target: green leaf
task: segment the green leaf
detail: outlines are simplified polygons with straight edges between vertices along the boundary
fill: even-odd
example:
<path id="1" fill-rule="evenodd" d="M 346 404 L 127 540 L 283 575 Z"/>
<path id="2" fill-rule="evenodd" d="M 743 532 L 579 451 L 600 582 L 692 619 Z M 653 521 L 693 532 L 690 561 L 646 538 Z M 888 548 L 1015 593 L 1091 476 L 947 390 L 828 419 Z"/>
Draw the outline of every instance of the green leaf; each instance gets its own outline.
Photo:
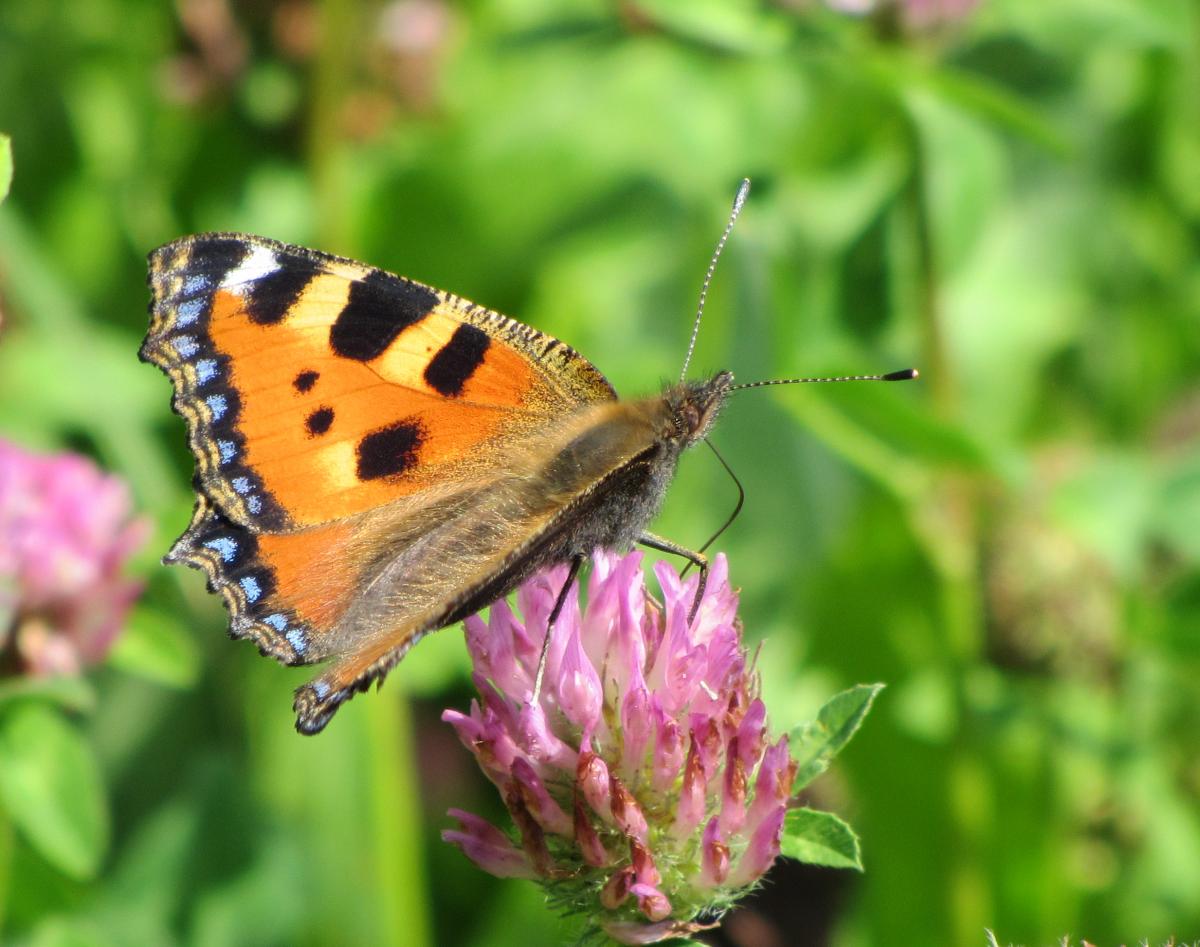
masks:
<path id="1" fill-rule="evenodd" d="M 782 187 L 783 192 L 759 214 L 773 213 L 783 217 L 790 226 L 799 228 L 808 242 L 830 253 L 846 253 L 879 217 L 885 206 L 893 200 L 912 172 L 908 156 L 889 146 L 867 151 L 831 166 L 823 164 L 806 170 Z"/>
<path id="2" fill-rule="evenodd" d="M 9 192 L 13 175 L 13 162 L 10 136 L 0 134 L 0 202 L 2 202 Z"/>
<path id="3" fill-rule="evenodd" d="M 920 142 L 922 173 L 929 186 L 925 189 L 923 210 L 932 226 L 931 238 L 938 249 L 939 266 L 945 277 L 956 273 L 969 259 L 985 235 L 989 233 L 1009 197 L 1008 159 L 1005 141 L 993 123 L 964 108 L 960 103 L 922 87 L 911 87 L 904 93 L 903 100 Z"/>
<path id="4" fill-rule="evenodd" d="M 72 877 L 85 880 L 95 875 L 107 848 L 109 835 L 107 805 L 99 767 L 90 747 L 78 731 L 60 712 L 41 702 L 27 701 L 8 706 L 0 717 L 0 803 L 31 846 L 50 863 Z"/>
<path id="5" fill-rule="evenodd" d="M 200 662 L 196 642 L 178 620 L 160 611 L 140 604 L 131 614 L 126 627 L 109 656 L 109 664 L 121 670 L 173 688 L 186 689 L 193 685 L 198 675 Z"/>
<path id="6" fill-rule="evenodd" d="M 20 332 L 7 332 L 0 348 L 0 420 L 9 436 L 17 433 L 31 443 L 41 439 L 60 439 L 65 433 L 86 431 L 102 462 L 126 472 L 146 505 L 160 510 L 175 499 L 175 472 L 151 428 L 167 413 L 162 381 L 136 364 L 136 337 L 104 325 L 92 317 L 42 245 L 36 233 L 10 205 L 0 211 L 0 258 L 4 259 L 6 301 L 25 315 Z M 9 406 L 23 405 L 23 414 Z"/>
<path id="7" fill-rule="evenodd" d="M 799 765 L 793 785 L 793 793 L 797 792 L 826 770 L 832 760 L 850 740 L 869 711 L 874 699 L 885 685 L 878 683 L 857 685 L 831 698 L 819 711 L 816 720 L 794 728 L 790 735 L 791 752 Z"/>
<path id="8" fill-rule="evenodd" d="M 1061 157 L 1070 157 L 1075 149 L 1071 140 L 1032 105 L 998 85 L 944 65 L 927 76 L 930 87 L 947 100 L 955 102 L 980 117 L 1017 134 Z"/>
<path id="9" fill-rule="evenodd" d="M 95 693 L 90 683 L 84 678 L 67 675 L 48 677 L 16 677 L 4 680 L 0 685 L 0 708 L 10 702 L 35 698 L 53 702 L 68 710 L 79 712 L 89 712 L 95 707 Z"/>
<path id="10" fill-rule="evenodd" d="M 806 863 L 838 868 L 852 868 L 863 871 L 858 837 L 847 823 L 831 813 L 803 808 L 788 811 L 785 818 L 784 834 L 781 843 L 781 854 Z"/>
<path id="11" fill-rule="evenodd" d="M 642 0 L 629 6 L 636 16 L 645 18 L 658 27 L 704 46 L 727 52 L 764 53 L 780 49 L 786 41 L 786 33 L 782 19 L 765 15 L 757 4 L 738 0 L 696 0 L 683 4 L 667 0 Z"/>
<path id="12" fill-rule="evenodd" d="M 1164 470 L 1154 489 L 1153 510 L 1149 512 L 1149 530 L 1165 544 L 1174 549 L 1176 553 L 1194 563 L 1200 562 L 1200 450 L 1193 449 L 1191 453 L 1179 457 Z"/>
<path id="13" fill-rule="evenodd" d="M 104 934 L 94 928 L 85 920 L 75 918 L 51 917 L 38 925 L 28 943 L 28 947 L 110 947 L 115 941 L 106 938 Z"/>

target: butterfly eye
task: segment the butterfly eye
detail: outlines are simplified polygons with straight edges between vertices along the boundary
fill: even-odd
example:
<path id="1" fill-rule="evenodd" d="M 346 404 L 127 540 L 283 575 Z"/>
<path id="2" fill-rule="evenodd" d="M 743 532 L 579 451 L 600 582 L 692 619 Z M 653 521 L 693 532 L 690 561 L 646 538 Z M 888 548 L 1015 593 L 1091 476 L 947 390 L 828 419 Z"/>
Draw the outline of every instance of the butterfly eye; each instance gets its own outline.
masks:
<path id="1" fill-rule="evenodd" d="M 679 435 L 686 437 L 696 432 L 701 425 L 701 414 L 696 404 L 691 401 L 686 401 L 680 407 L 675 418 Z"/>

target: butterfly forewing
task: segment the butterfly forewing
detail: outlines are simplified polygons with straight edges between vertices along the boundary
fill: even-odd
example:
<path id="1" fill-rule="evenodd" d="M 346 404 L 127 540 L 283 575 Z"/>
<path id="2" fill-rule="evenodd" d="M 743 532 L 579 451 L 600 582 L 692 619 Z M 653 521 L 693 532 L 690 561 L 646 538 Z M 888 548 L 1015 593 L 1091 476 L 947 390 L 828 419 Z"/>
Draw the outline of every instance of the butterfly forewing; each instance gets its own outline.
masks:
<path id="1" fill-rule="evenodd" d="M 151 254 L 152 321 L 142 354 L 169 374 L 176 387 L 175 407 L 186 420 L 203 490 L 229 519 L 258 531 L 281 531 L 327 522 L 370 509 L 481 464 L 481 458 L 507 440 L 521 440 L 548 421 L 587 403 L 616 397 L 603 375 L 561 342 L 459 298 L 358 263 L 259 238 L 220 234 L 186 238 Z"/>

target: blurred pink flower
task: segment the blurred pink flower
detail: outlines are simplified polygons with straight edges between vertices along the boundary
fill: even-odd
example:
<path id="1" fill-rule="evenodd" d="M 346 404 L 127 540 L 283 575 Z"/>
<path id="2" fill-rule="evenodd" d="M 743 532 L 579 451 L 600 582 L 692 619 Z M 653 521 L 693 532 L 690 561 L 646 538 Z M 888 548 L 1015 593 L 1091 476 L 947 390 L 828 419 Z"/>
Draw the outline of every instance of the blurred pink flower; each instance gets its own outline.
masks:
<path id="1" fill-rule="evenodd" d="M 473 814 L 451 810 L 460 827 L 442 834 L 485 870 L 497 875 L 534 878 L 553 886 L 556 900 L 590 916 L 596 925 L 622 943 L 650 943 L 700 930 L 699 916 L 713 920 L 767 871 L 777 855 L 796 765 L 789 755 L 786 737 L 770 744 L 757 675 L 748 667 L 724 556 L 716 557 L 695 621 L 686 623 L 698 579 L 682 581 L 666 562 L 653 567 L 664 597 L 660 606 L 645 593 L 640 554 L 597 553 L 589 585 L 587 609 L 581 614 L 577 595 L 569 595 L 554 630 L 541 698 L 532 704 L 534 676 L 549 614 L 566 575 L 565 565 L 547 570 L 528 581 L 516 594 L 521 621 L 503 600 L 492 606 L 487 624 L 475 615 L 465 625 L 480 700 L 465 714 L 450 709 L 443 714 L 501 793 L 516 825 L 516 840 Z"/>
<path id="2" fill-rule="evenodd" d="M 901 0 L 900 4 L 904 18 L 908 25 L 917 29 L 931 28 L 947 23 L 964 19 L 971 14 L 982 0 Z"/>
<path id="3" fill-rule="evenodd" d="M 839 12 L 859 16 L 890 8 L 896 8 L 905 25 L 917 30 L 928 29 L 966 18 L 983 0 L 825 0 L 827 6 Z"/>
<path id="4" fill-rule="evenodd" d="M 132 505 L 125 482 L 98 469 L 89 459 L 73 454 L 37 455 L 0 439 L 0 673 L 17 671 L 38 675 L 77 673 L 83 666 L 101 661 L 121 631 L 129 608 L 141 591 L 141 583 L 121 576 L 125 561 L 147 536 L 148 522 L 131 519 Z"/>

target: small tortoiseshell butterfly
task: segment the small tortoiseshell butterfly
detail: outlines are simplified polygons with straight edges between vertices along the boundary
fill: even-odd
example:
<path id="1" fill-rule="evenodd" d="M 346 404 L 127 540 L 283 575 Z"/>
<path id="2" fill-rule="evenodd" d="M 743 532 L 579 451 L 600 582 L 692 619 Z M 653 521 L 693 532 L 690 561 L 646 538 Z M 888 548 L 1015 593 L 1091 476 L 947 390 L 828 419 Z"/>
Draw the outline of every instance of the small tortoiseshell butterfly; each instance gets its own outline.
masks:
<path id="1" fill-rule="evenodd" d="M 603 374 L 563 342 L 461 298 L 347 259 L 254 236 L 216 232 L 182 238 L 150 253 L 151 323 L 140 354 L 169 375 L 197 462 L 195 511 L 189 527 L 163 560 L 201 568 L 229 607 L 231 636 L 253 640 L 262 653 L 288 664 L 334 663 L 296 693 L 297 730 L 311 734 L 322 730 L 341 703 L 384 676 L 421 637 L 490 605 L 544 565 L 571 561 L 573 577 L 583 557 L 596 547 L 624 549 L 637 542 L 686 556 L 704 569 L 703 557 L 645 532 L 672 478 L 681 451 L 706 435 L 733 383 L 730 372 L 670 385 L 656 397 L 621 401 Z"/>

